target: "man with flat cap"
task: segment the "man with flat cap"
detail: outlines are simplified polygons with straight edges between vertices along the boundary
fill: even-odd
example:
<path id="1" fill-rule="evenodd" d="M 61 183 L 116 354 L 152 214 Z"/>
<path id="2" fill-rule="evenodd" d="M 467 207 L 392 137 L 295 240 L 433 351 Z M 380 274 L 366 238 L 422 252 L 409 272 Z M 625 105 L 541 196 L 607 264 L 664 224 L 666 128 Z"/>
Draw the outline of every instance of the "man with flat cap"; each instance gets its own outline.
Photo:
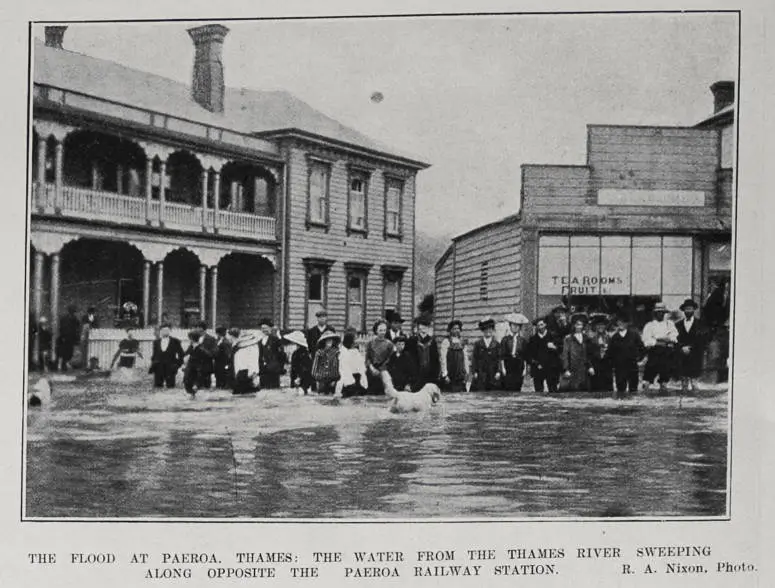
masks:
<path id="1" fill-rule="evenodd" d="M 707 342 L 708 331 L 703 321 L 695 317 L 695 313 L 698 307 L 697 303 L 691 299 L 686 299 L 679 308 L 684 314 L 684 318 L 676 322 L 678 357 L 678 367 L 683 391 L 687 391 L 690 387 L 693 392 L 697 392 L 697 380 L 702 373 L 704 349 Z"/>
<path id="2" fill-rule="evenodd" d="M 328 315 L 326 309 L 319 309 L 316 313 L 317 324 L 306 331 L 306 339 L 308 343 L 308 348 L 314 352 L 317 348 L 317 343 L 324 332 L 335 332 L 334 328 L 328 324 Z"/>

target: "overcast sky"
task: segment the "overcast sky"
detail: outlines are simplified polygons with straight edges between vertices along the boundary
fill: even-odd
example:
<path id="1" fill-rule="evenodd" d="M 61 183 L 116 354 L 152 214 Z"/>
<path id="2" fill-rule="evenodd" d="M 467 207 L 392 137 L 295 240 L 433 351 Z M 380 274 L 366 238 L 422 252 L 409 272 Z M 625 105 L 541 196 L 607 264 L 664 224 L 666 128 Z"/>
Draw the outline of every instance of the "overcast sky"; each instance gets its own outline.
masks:
<path id="1" fill-rule="evenodd" d="M 735 15 L 686 14 L 682 15 L 606 15 L 496 16 L 282 21 L 224 22 L 231 30 L 223 46 L 227 86 L 288 90 L 321 111 L 362 132 L 432 164 L 418 177 L 417 228 L 432 235 L 457 234 L 519 210 L 520 166 L 525 163 L 584 164 L 586 124 L 691 125 L 710 114 L 713 102 L 708 85 L 720 79 L 737 79 L 737 20 Z M 65 48 L 190 83 L 194 49 L 186 30 L 192 23 L 110 24 L 71 25 L 65 36 Z M 385 96 L 378 104 L 369 99 L 376 90 Z"/>

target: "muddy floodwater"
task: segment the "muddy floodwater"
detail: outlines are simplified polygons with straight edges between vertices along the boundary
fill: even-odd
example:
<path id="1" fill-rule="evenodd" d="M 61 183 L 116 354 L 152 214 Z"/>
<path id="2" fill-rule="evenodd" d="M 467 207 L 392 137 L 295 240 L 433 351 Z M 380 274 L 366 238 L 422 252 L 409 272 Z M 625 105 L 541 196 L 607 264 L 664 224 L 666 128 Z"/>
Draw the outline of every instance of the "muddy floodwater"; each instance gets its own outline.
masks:
<path id="1" fill-rule="evenodd" d="M 625 402 L 597 398 L 549 397 L 531 394 L 479 393 L 449 394 L 427 414 L 393 415 L 383 398 L 359 398 L 340 401 L 276 390 L 261 392 L 254 398 L 241 398 L 222 391 L 202 392 L 192 400 L 181 390 L 154 391 L 151 387 L 104 382 L 56 384 L 51 405 L 28 409 L 26 460 L 26 516 L 31 517 L 144 517 L 405 518 L 717 516 L 726 514 L 728 395 L 720 389 L 682 400 L 639 396 Z"/>

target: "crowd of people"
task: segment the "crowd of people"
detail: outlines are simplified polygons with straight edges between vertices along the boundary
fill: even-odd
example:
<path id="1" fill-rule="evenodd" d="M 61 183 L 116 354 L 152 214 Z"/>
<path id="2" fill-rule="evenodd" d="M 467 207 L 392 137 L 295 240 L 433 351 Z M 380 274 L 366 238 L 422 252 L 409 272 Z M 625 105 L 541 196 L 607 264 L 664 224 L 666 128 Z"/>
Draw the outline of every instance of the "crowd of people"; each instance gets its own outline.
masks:
<path id="1" fill-rule="evenodd" d="M 477 324 L 482 335 L 470 344 L 462 336 L 463 324 L 458 319 L 448 323 L 446 337 L 433 337 L 430 314 L 423 314 L 415 319 L 410 333 L 403 330 L 405 322 L 398 313 L 390 311 L 373 325 L 373 335 L 361 352 L 356 331 L 349 329 L 340 334 L 329 322 L 326 310 L 316 312 L 317 324 L 305 331 L 279 332 L 269 319 L 261 319 L 260 333 L 218 327 L 211 335 L 204 321 L 188 333 L 186 344 L 171 335 L 170 324 L 160 324 L 148 363 L 155 387 L 174 388 L 181 370 L 183 387 L 191 394 L 210 388 L 232 389 L 235 394 L 253 393 L 263 388 L 279 388 L 284 374 L 289 376 L 290 385 L 307 394 L 312 392 L 343 397 L 384 394 L 386 387 L 400 392 L 416 392 L 431 383 L 446 391 L 481 390 L 503 390 L 520 393 L 529 374 L 536 392 L 588 391 L 622 398 L 644 387 L 657 387 L 659 394 L 666 394 L 669 381 L 679 381 L 683 390 L 696 390 L 712 328 L 696 316 L 698 304 L 687 298 L 680 307 L 681 319 L 674 321 L 663 303 L 654 305 L 652 319 L 640 329 L 630 323 L 627 315 L 573 312 L 563 305 L 532 321 L 517 311 L 503 317 L 509 332 L 496 340 L 496 322 L 488 317 Z M 92 308 L 79 322 L 72 307 L 62 320 L 57 358 L 65 366 L 77 342 L 80 325 L 87 329 L 97 325 Z M 144 360 L 132 326 L 128 327 L 109 366 L 136 370 L 138 357 Z M 526 333 L 526 325 L 532 325 L 531 333 Z M 42 346 L 48 341 L 41 336 Z"/>
<path id="2" fill-rule="evenodd" d="M 611 316 L 604 314 L 569 313 L 565 306 L 556 307 L 550 314 L 533 321 L 534 332 L 529 336 L 523 335 L 523 327 L 531 322 L 522 313 L 511 313 L 505 317 L 510 331 L 498 342 L 494 338 L 495 322 L 490 318 L 478 323 L 482 336 L 475 341 L 469 362 L 463 351 L 463 343 L 460 338 L 460 321 L 452 321 L 448 327 L 449 335 L 442 344 L 441 380 L 453 389 L 460 389 L 470 381 L 473 388 L 483 390 L 502 389 L 521 392 L 525 376 L 530 374 L 536 392 L 584 391 L 607 394 L 620 398 L 633 394 L 642 387 L 657 387 L 660 396 L 668 393 L 668 383 L 672 380 L 680 381 L 682 390 L 696 391 L 703 368 L 704 353 L 712 335 L 708 325 L 695 316 L 699 305 L 688 298 L 679 308 L 683 318 L 673 322 L 665 305 L 659 302 L 653 307 L 652 318 L 641 331 L 634 327 L 626 315 Z"/>

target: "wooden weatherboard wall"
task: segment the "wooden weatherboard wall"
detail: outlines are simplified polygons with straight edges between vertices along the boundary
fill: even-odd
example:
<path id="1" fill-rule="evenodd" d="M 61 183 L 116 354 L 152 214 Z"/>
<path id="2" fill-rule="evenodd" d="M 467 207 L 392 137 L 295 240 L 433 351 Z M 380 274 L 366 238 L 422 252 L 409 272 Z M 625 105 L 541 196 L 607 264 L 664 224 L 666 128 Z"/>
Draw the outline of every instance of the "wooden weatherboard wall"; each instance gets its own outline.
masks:
<path id="1" fill-rule="evenodd" d="M 444 334 L 448 322 L 454 318 L 462 321 L 464 336 L 471 338 L 478 334 L 478 322 L 489 315 L 497 322 L 502 322 L 505 314 L 521 308 L 521 291 L 520 284 L 522 268 L 521 251 L 521 230 L 518 224 L 518 217 L 514 216 L 470 232 L 455 239 L 450 254 L 437 268 L 436 281 L 437 292 L 436 327 Z"/>
<path id="2" fill-rule="evenodd" d="M 413 310 L 412 290 L 415 193 L 415 171 L 374 160 L 339 153 L 310 143 L 294 141 L 286 145 L 289 168 L 289 213 L 287 243 L 287 298 L 288 328 L 296 329 L 305 327 L 307 291 L 305 259 L 323 259 L 331 262 L 327 282 L 327 306 L 330 323 L 338 329 L 346 327 L 346 264 L 369 268 L 366 283 L 366 329 L 370 328 L 374 320 L 383 315 L 383 267 L 404 268 L 400 297 L 402 314 L 410 317 Z M 328 221 L 327 226 L 309 225 L 308 220 L 309 174 L 310 161 L 320 160 L 330 166 Z M 368 172 L 367 212 L 368 230 L 366 234 L 348 231 L 348 177 L 354 167 Z M 385 177 L 399 178 L 403 181 L 401 237 L 385 236 Z"/>

